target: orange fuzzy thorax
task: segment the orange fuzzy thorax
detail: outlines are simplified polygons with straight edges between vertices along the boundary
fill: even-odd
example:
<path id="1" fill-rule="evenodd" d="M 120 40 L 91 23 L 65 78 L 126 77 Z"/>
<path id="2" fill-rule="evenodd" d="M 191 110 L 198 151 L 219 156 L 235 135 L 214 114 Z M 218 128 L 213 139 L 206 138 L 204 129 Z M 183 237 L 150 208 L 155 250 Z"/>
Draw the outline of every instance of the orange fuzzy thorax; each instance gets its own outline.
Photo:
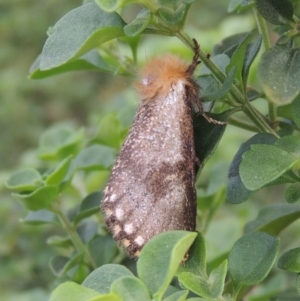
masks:
<path id="1" fill-rule="evenodd" d="M 137 83 L 137 89 L 140 94 L 144 100 L 149 100 L 159 95 L 166 96 L 170 91 L 172 85 L 177 83 L 178 81 L 182 81 L 184 84 L 189 85 L 189 81 L 190 75 L 187 71 L 188 69 L 188 64 L 177 56 L 173 55 L 167 55 L 159 57 L 150 60 L 142 70 L 140 74 L 141 74 L 142 80 Z"/>

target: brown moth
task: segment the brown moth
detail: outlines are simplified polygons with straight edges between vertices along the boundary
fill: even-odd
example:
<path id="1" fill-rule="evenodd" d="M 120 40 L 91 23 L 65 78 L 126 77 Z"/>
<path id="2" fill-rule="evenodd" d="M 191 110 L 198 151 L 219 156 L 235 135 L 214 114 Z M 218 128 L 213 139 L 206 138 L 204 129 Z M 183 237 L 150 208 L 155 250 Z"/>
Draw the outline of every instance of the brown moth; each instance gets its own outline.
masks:
<path id="1" fill-rule="evenodd" d="M 198 94 L 200 86 L 191 78 L 199 62 L 199 44 L 195 41 L 195 54 L 192 62 L 189 66 L 177 56 L 171 55 L 162 56 L 149 61 L 141 72 L 142 80 L 136 85 L 141 96 L 141 100 L 132 126 L 119 154 L 112 171 L 110 179 L 104 191 L 104 195 L 101 205 L 101 209 L 105 216 L 106 223 L 113 236 L 128 253 L 130 257 L 138 256 L 142 248 L 149 239 L 162 232 L 173 230 L 183 230 L 194 231 L 196 226 L 196 216 L 195 165 L 198 160 L 195 153 L 192 115 L 196 105 L 207 120 L 216 122 L 204 114 Z"/>

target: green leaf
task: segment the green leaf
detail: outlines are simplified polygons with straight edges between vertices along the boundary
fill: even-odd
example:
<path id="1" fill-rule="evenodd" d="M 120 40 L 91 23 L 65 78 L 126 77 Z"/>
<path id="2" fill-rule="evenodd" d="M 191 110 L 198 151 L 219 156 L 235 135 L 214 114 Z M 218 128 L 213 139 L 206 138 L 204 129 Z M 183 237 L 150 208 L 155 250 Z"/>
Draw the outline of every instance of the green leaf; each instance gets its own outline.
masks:
<path id="1" fill-rule="evenodd" d="M 240 12 L 245 10 L 251 8 L 253 4 L 253 0 L 231 0 L 230 4 L 229 2 L 228 11 L 229 13 L 234 12 Z"/>
<path id="2" fill-rule="evenodd" d="M 83 242 L 86 243 L 90 242 L 92 238 L 94 238 L 97 232 L 99 226 L 97 222 L 90 220 L 86 220 L 80 224 L 77 228 L 77 232 Z"/>
<path id="3" fill-rule="evenodd" d="M 300 295 L 300 274 L 297 274 L 296 281 L 296 285 L 298 294 Z"/>
<path id="4" fill-rule="evenodd" d="M 221 54 L 214 56 L 209 59 L 224 73 L 222 74 L 226 74 L 226 69 L 228 65 L 230 62 L 230 58 L 225 54 Z M 211 70 L 205 66 L 203 67 L 202 67 L 200 71 L 200 75 L 210 75 L 212 74 Z"/>
<path id="5" fill-rule="evenodd" d="M 101 199 L 102 201 L 103 193 L 98 191 L 97 191 L 90 194 L 86 197 L 83 200 L 80 205 L 79 210 L 75 217 L 74 218 L 74 223 L 77 224 L 82 220 L 90 216 L 99 212 L 99 206 Z"/>
<path id="6" fill-rule="evenodd" d="M 277 179 L 282 175 L 293 167 L 293 165 L 299 161 L 299 158 L 296 158 L 289 153 L 276 146 L 259 144 L 260 145 L 252 145 L 250 150 L 243 154 L 243 160 L 240 165 L 240 176 L 243 182 L 247 189 L 252 190 L 256 190 L 261 188 L 272 182 Z"/>
<path id="7" fill-rule="evenodd" d="M 215 45 L 212 52 L 213 56 L 214 57 L 223 54 L 230 58 L 234 52 L 245 38 L 247 37 L 248 33 L 238 33 L 240 34 L 235 34 L 225 38 Z M 229 64 L 229 59 L 228 62 Z"/>
<path id="8" fill-rule="evenodd" d="M 69 270 L 80 263 L 82 260 L 84 256 L 84 254 L 80 253 L 78 253 L 71 258 L 70 258 L 63 256 L 54 256 L 50 261 L 50 267 L 53 273 L 58 277 L 63 275 Z"/>
<path id="9" fill-rule="evenodd" d="M 59 192 L 58 187 L 56 186 L 45 186 L 40 188 L 39 188 L 30 194 L 15 194 L 17 193 L 11 194 L 15 197 L 21 201 L 29 210 L 36 211 L 38 210 L 47 208 L 54 200 L 57 196 Z"/>
<path id="10" fill-rule="evenodd" d="M 198 113 L 195 113 L 193 119 L 193 124 L 195 144 L 195 149 L 197 158 L 198 158 L 203 166 L 213 153 L 217 146 L 224 133 L 226 128 L 226 124 L 222 125 L 211 123 L 206 120 L 203 116 Z M 230 111 L 226 111 L 220 114 L 206 114 L 217 120 L 226 121 L 230 114 Z"/>
<path id="11" fill-rule="evenodd" d="M 286 276 L 282 273 L 276 273 L 273 277 L 269 277 L 271 278 L 266 280 L 261 284 L 257 285 L 253 291 L 247 296 L 248 301 L 261 301 L 274 300 L 273 298 L 280 292 L 285 290 L 286 288 Z"/>
<path id="12" fill-rule="evenodd" d="M 257 134 L 249 139 L 248 141 L 242 144 L 239 150 L 234 157 L 230 166 L 228 175 L 229 181 L 227 191 L 227 199 L 232 203 L 237 204 L 245 201 L 256 191 L 252 191 L 246 188 L 241 179 L 240 174 L 240 165 L 242 161 L 242 157 L 245 152 L 249 150 L 252 144 L 274 144 L 277 139 L 276 137 L 270 134 L 264 133 L 260 133 L 262 134 Z"/>
<path id="13" fill-rule="evenodd" d="M 194 233 L 185 231 L 170 231 L 159 234 L 149 241 L 143 248 L 137 264 L 137 272 L 139 277 L 146 285 L 150 291 L 153 298 L 161 298 L 166 290 L 178 268 L 178 267 L 198 233 Z"/>
<path id="14" fill-rule="evenodd" d="M 251 31 L 244 39 L 237 48 L 234 52 L 232 56 L 229 64 L 226 68 L 226 73 L 229 74 L 229 72 L 233 69 L 231 68 L 235 68 L 235 77 L 239 82 L 240 85 L 242 85 L 243 89 L 246 90 L 246 86 L 244 85 L 245 83 L 242 76 L 246 75 L 247 69 L 248 67 L 249 69 L 252 62 L 251 59 L 247 62 L 246 52 L 250 42 L 253 38 L 256 33 L 254 32 L 256 31 Z M 245 59 L 247 63 L 245 65 Z M 242 74 L 244 70 L 245 74 Z"/>
<path id="15" fill-rule="evenodd" d="M 152 7 L 157 4 L 152 0 L 95 0 L 95 1 L 99 6 L 99 7 L 105 11 L 110 12 L 116 11 L 116 10 L 129 4 L 136 3 L 138 3 L 146 7 Z"/>
<path id="16" fill-rule="evenodd" d="M 56 235 L 54 235 L 47 238 L 46 243 L 49 245 L 58 247 L 63 248 L 73 248 L 74 246 L 72 241 L 70 237 L 69 236 L 65 237 L 63 237 Z"/>
<path id="17" fill-rule="evenodd" d="M 200 98 L 202 102 L 214 101 L 220 99 L 226 95 L 228 93 L 231 86 L 234 80 L 235 76 L 235 68 L 232 68 L 228 75 L 226 77 L 224 82 L 220 89 L 218 83 L 215 78 L 211 75 L 202 76 L 197 79 L 201 87 L 201 93 Z"/>
<path id="18" fill-rule="evenodd" d="M 6 182 L 6 187 L 12 190 L 21 192 L 24 191 L 33 191 L 39 187 L 43 185 L 42 180 L 40 173 L 36 170 L 32 168 L 27 168 L 22 170 L 15 172 L 10 176 Z"/>
<path id="19" fill-rule="evenodd" d="M 262 57 L 258 69 L 258 75 L 265 93 L 269 97 L 271 101 L 279 105 L 283 105 L 291 103 L 297 98 L 300 93 L 300 49 L 294 49 L 284 46 L 274 46 L 265 52 Z"/>
<path id="20" fill-rule="evenodd" d="M 123 301 L 123 299 L 122 299 L 118 296 L 114 294 L 107 294 L 105 295 L 99 296 L 92 298 L 86 301 Z"/>
<path id="21" fill-rule="evenodd" d="M 46 181 L 45 181 L 47 185 L 56 185 L 56 186 L 60 185 L 63 180 L 66 176 L 69 170 L 73 156 L 71 155 L 65 159 L 61 162 L 60 162 L 53 172 L 47 176 Z"/>
<path id="22" fill-rule="evenodd" d="M 292 116 L 294 123 L 298 126 L 296 127 L 300 127 L 300 93 L 294 100 L 291 104 L 290 110 L 291 112 L 291 118 Z"/>
<path id="23" fill-rule="evenodd" d="M 122 132 L 119 119 L 113 114 L 109 114 L 104 117 L 101 121 L 99 125 L 98 131 L 96 135 L 95 139 L 98 143 L 118 149 L 119 149 L 123 139 L 122 138 Z"/>
<path id="24" fill-rule="evenodd" d="M 85 287 L 90 288 L 100 293 L 105 294 L 109 293 L 110 291 L 110 287 L 111 285 L 115 280 L 125 276 L 134 276 L 127 268 L 121 265 L 113 264 L 109 264 L 101 266 L 88 275 L 88 277 L 83 281 L 82 285 Z"/>
<path id="25" fill-rule="evenodd" d="M 279 38 L 277 39 L 276 44 L 276 45 L 281 46 L 289 46 L 290 43 L 292 43 L 294 38 L 296 38 L 298 33 L 296 32 L 295 31 L 293 27 L 292 29 L 288 30 L 281 34 Z"/>
<path id="26" fill-rule="evenodd" d="M 113 164 L 115 160 L 116 151 L 113 148 L 97 144 L 96 144 L 89 146 L 81 151 L 76 158 L 76 169 L 91 170 L 105 170 L 110 168 Z"/>
<path id="27" fill-rule="evenodd" d="M 165 7 L 160 7 L 157 11 L 162 20 L 166 22 L 167 23 L 174 25 L 178 23 L 182 20 L 184 16 L 184 12 L 186 8 L 186 5 L 182 3 L 183 4 L 179 5 L 174 9 L 170 8 L 172 7 L 163 6 Z"/>
<path id="28" fill-rule="evenodd" d="M 292 272 L 299 273 L 300 273 L 300 248 L 295 248 L 289 250 L 279 257 L 281 258 L 278 259 L 277 266 L 278 268 Z"/>
<path id="29" fill-rule="evenodd" d="M 70 125 L 66 124 L 59 124 L 49 129 L 43 133 L 40 139 L 38 153 L 40 158 L 46 160 L 60 160 L 64 159 L 69 156 L 77 153 L 83 136 L 83 131 L 76 132 Z"/>
<path id="30" fill-rule="evenodd" d="M 282 25 L 289 24 L 291 20 L 293 22 L 293 18 L 294 10 L 292 2 L 289 0 L 255 0 L 255 3 L 258 10 L 261 15 L 268 21 L 273 24 L 278 25 Z"/>
<path id="31" fill-rule="evenodd" d="M 21 219 L 22 222 L 25 223 L 29 225 L 40 225 L 49 223 L 57 225 L 59 225 L 58 219 L 56 215 L 50 211 L 42 209 L 43 210 L 33 211 L 29 211 L 27 215 L 24 219 Z"/>
<path id="32" fill-rule="evenodd" d="M 275 300 L 273 297 L 273 300 L 271 299 L 273 301 L 298 301 L 299 299 L 299 295 L 296 290 L 297 289 L 289 288 L 277 294 Z"/>
<path id="33" fill-rule="evenodd" d="M 254 285 L 260 283 L 268 274 L 272 267 L 278 252 L 279 244 L 279 239 L 263 232 L 257 232 L 248 234 L 239 239 L 234 245 L 229 256 L 229 270 L 234 284 L 237 290 L 242 286 L 247 285 Z"/>
<path id="34" fill-rule="evenodd" d="M 247 87 L 247 82 L 250 68 L 259 51 L 261 45 L 262 39 L 262 35 L 259 35 L 254 42 L 248 45 L 246 52 L 242 69 L 242 75 L 243 83 L 244 87 Z"/>
<path id="35" fill-rule="evenodd" d="M 52 68 L 49 70 L 40 70 L 41 56 L 40 54 L 30 68 L 29 73 L 29 79 L 42 79 L 48 77 L 54 76 L 63 73 L 73 71 L 81 71 L 85 70 L 105 72 L 113 74 L 116 74 L 118 70 L 112 66 L 107 64 L 100 55 L 99 52 L 93 49 L 82 56 L 74 60 L 68 62 L 57 67 Z"/>
<path id="36" fill-rule="evenodd" d="M 212 296 L 216 298 L 220 297 L 221 296 L 224 289 L 226 275 L 227 273 L 228 260 L 224 260 L 220 265 L 211 272 L 208 279 L 208 283 L 211 285 L 210 294 Z"/>
<path id="37" fill-rule="evenodd" d="M 276 141 L 274 145 L 287 152 L 296 159 L 300 157 L 300 141 L 299 137 L 292 135 L 288 136 L 286 136 L 281 138 Z"/>
<path id="38" fill-rule="evenodd" d="M 187 261 L 183 264 L 185 265 L 180 265 L 177 273 L 179 276 L 179 281 L 180 279 L 180 274 L 183 272 L 190 272 L 193 274 L 201 276 L 206 276 L 206 247 L 205 240 L 203 236 L 199 231 L 198 234 L 188 253 L 189 255 Z"/>
<path id="39" fill-rule="evenodd" d="M 40 66 L 40 70 L 48 70 L 62 65 L 70 61 L 80 57 L 92 49 L 110 40 L 124 35 L 123 28 L 126 24 L 117 13 L 113 13 L 109 14 L 101 10 L 96 3 L 88 3 L 77 8 L 71 11 L 58 21 L 53 28 L 53 32 L 49 37 L 46 42 L 43 49 Z"/>
<path id="40" fill-rule="evenodd" d="M 286 190 L 285 193 L 285 197 L 288 203 L 293 203 L 297 202 L 300 198 L 300 183 L 298 182 L 299 183 L 294 183 L 289 186 Z"/>
<path id="41" fill-rule="evenodd" d="M 143 282 L 137 278 L 133 276 L 124 276 L 124 277 L 117 279 L 112 283 L 111 288 L 111 292 L 122 297 L 122 300 L 127 301 L 143 300 L 144 301 L 151 301 L 151 297 L 149 292 L 147 288 Z"/>
<path id="42" fill-rule="evenodd" d="M 179 291 L 179 289 L 171 285 L 169 285 L 163 297 L 164 298 L 166 298 L 170 296 Z"/>
<path id="43" fill-rule="evenodd" d="M 148 25 L 151 19 L 151 15 L 150 11 L 146 9 L 142 9 L 137 15 L 135 19 L 124 27 L 124 33 L 128 36 L 135 36 L 141 33 Z"/>
<path id="44" fill-rule="evenodd" d="M 300 218 L 300 205 L 296 205 L 292 206 L 287 204 L 275 204 L 264 207 L 259 213 L 258 217 L 254 220 L 248 223 L 245 228 L 245 232 L 248 233 L 256 231 L 261 231 L 266 232 L 272 235 L 277 235 L 289 225 L 296 220 Z"/>
<path id="45" fill-rule="evenodd" d="M 227 271 L 227 260 L 225 260 L 215 269 L 211 272 L 209 277 L 202 275 L 203 276 L 196 275 L 190 272 L 185 272 L 181 274 L 179 280 L 181 284 L 188 289 L 198 295 L 202 297 L 206 298 L 210 300 L 214 300 L 219 298 L 223 292 L 225 279 Z"/>
<path id="46" fill-rule="evenodd" d="M 91 298 L 99 295 L 99 293 L 98 292 L 88 288 L 82 286 L 76 283 L 70 282 L 65 282 L 55 288 L 50 297 L 49 301 L 87 301 Z"/>
<path id="47" fill-rule="evenodd" d="M 117 245 L 113 238 L 112 239 L 111 235 L 101 236 L 97 235 L 89 242 L 88 246 L 90 253 L 97 265 L 98 266 L 102 266 L 102 265 L 110 263 L 117 255 L 119 250 Z M 101 256 L 98 255 L 101 254 Z"/>
<path id="48" fill-rule="evenodd" d="M 183 3 L 189 4 L 193 4 L 195 2 L 200 1 L 198 0 L 183 0 Z"/>
<path id="49" fill-rule="evenodd" d="M 114 294 L 106 294 L 104 295 L 98 295 L 95 297 L 90 298 L 85 301 L 123 301 L 120 297 Z"/>
<path id="50" fill-rule="evenodd" d="M 163 299 L 163 301 L 182 301 L 186 300 L 186 298 L 189 292 L 186 290 L 181 290 L 183 291 L 179 291 L 174 293 L 166 298 Z"/>

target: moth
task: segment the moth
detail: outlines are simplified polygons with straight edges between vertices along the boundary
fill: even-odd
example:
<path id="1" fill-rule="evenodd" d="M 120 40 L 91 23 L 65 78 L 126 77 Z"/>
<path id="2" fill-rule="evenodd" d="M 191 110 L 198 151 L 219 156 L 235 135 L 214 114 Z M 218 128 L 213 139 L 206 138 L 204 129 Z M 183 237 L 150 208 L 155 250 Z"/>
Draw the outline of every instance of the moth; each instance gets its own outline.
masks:
<path id="1" fill-rule="evenodd" d="M 128 253 L 130 257 L 137 257 L 147 241 L 162 232 L 173 230 L 181 230 L 194 231 L 196 226 L 196 213 L 195 164 L 199 163 L 195 153 L 192 116 L 196 107 L 209 122 L 216 121 L 205 115 L 198 95 L 199 87 L 192 76 L 199 62 L 199 44 L 194 40 L 195 45 L 193 61 L 189 66 L 180 58 L 174 55 L 160 56 L 149 61 L 141 72 L 141 81 L 137 83 L 137 89 L 141 97 L 140 103 L 132 126 L 117 158 L 103 196 L 101 204 L 101 209 L 105 216 L 105 222 L 113 236 Z"/>

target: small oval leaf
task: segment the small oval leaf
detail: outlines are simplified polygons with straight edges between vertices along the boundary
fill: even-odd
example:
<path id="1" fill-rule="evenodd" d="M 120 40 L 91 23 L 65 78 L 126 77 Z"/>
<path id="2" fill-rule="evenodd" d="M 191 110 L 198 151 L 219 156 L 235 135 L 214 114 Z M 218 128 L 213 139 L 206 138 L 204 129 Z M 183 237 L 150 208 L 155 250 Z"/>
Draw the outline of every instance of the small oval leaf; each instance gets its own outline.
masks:
<path id="1" fill-rule="evenodd" d="M 76 158 L 76 168 L 78 169 L 89 170 L 105 170 L 109 168 L 113 165 L 115 159 L 116 153 L 115 149 L 105 146 L 97 144 L 95 144 L 86 148 L 80 152 Z"/>
<path id="2" fill-rule="evenodd" d="M 300 248 L 294 248 L 284 253 L 278 260 L 277 267 L 281 269 L 286 270 L 291 272 L 300 273 Z"/>
<path id="3" fill-rule="evenodd" d="M 258 69 L 258 75 L 265 93 L 271 101 L 279 105 L 283 105 L 291 103 L 297 98 L 300 93 L 300 49 L 294 49 L 284 46 L 274 46 L 265 52 L 262 57 Z"/>
<path id="4" fill-rule="evenodd" d="M 36 170 L 32 168 L 28 168 L 13 173 L 6 182 L 6 187 L 12 190 L 21 192 L 24 191 L 32 191 L 41 186 L 42 184 L 42 178 L 39 172 Z"/>
<path id="5" fill-rule="evenodd" d="M 50 261 L 50 267 L 54 274 L 59 277 L 60 276 L 64 275 L 65 273 L 73 267 L 77 265 L 82 261 L 84 254 L 80 253 L 79 253 L 70 258 L 63 256 L 54 256 Z"/>
<path id="6" fill-rule="evenodd" d="M 126 35 L 131 37 L 139 34 L 146 28 L 149 23 L 151 19 L 151 15 L 150 11 L 146 9 L 142 9 L 137 15 L 135 19 L 124 27 L 124 32 Z"/>
<path id="7" fill-rule="evenodd" d="M 54 200 L 57 196 L 59 192 L 58 187 L 56 186 L 44 186 L 34 191 L 33 193 L 29 194 L 11 194 L 23 203 L 29 210 L 36 211 L 38 210 L 47 208 Z"/>
<path id="8" fill-rule="evenodd" d="M 64 282 L 64 283 L 55 288 L 50 297 L 49 301 L 63 301 L 61 300 L 68 301 L 86 301 L 100 294 L 96 291 L 85 287 L 73 282 Z"/>
<path id="9" fill-rule="evenodd" d="M 271 23 L 276 25 L 280 25 L 289 24 L 289 20 L 293 22 L 293 18 L 294 10 L 293 3 L 289 0 L 255 0 L 255 3 L 258 10 L 263 17 Z"/>
<path id="10" fill-rule="evenodd" d="M 261 209 L 256 219 L 248 223 L 245 228 L 245 233 L 248 233 L 256 231 L 263 231 L 268 233 L 272 235 L 277 235 L 289 225 L 296 220 L 300 218 L 300 205 L 296 205 L 292 206 L 287 204 L 274 204 L 265 207 Z"/>
<path id="11" fill-rule="evenodd" d="M 50 223 L 57 225 L 59 225 L 58 219 L 56 215 L 50 211 L 43 209 L 42 210 L 34 211 L 29 211 L 27 215 L 24 219 L 21 220 L 22 222 L 30 225 L 39 225 L 43 224 Z"/>
<path id="12" fill-rule="evenodd" d="M 184 265 L 179 266 L 178 272 L 176 273 L 180 276 L 181 272 L 190 272 L 196 275 L 202 276 L 206 276 L 206 245 L 205 240 L 203 235 L 199 232 L 194 242 L 189 251 L 189 255 L 188 259 L 185 263 Z"/>
<path id="13" fill-rule="evenodd" d="M 147 288 L 143 282 L 137 278 L 132 276 L 124 276 L 124 277 L 117 279 L 112 283 L 111 288 L 111 292 L 121 297 L 123 301 L 131 301 L 136 300 L 147 301 L 151 301 L 151 297 L 149 292 Z"/>
<path id="14" fill-rule="evenodd" d="M 75 154 L 78 152 L 79 146 L 83 135 L 83 131 L 76 132 L 71 125 L 67 124 L 58 124 L 47 130 L 43 133 L 40 139 L 39 144 L 39 148 L 38 153 L 40 158 L 46 160 L 61 160 L 66 158 L 67 156 Z"/>
<path id="15" fill-rule="evenodd" d="M 256 191 L 252 191 L 246 188 L 241 179 L 240 174 L 240 165 L 242 161 L 242 157 L 245 152 L 249 150 L 252 144 L 274 144 L 277 139 L 276 137 L 270 134 L 265 133 L 261 133 L 253 136 L 249 140 L 242 144 L 240 148 L 234 157 L 231 163 L 229 170 L 228 176 L 229 180 L 227 192 L 227 199 L 232 203 L 237 204 L 245 201 Z"/>
<path id="16" fill-rule="evenodd" d="M 294 156 L 278 147 L 271 145 L 266 145 L 261 144 L 257 145 L 252 145 L 250 150 L 249 150 L 243 154 L 243 160 L 240 165 L 240 176 L 243 182 L 247 189 L 252 190 L 256 190 L 261 188 L 272 182 L 277 179 L 282 175 L 293 167 L 293 165 L 300 159 L 295 159 Z"/>
<path id="17" fill-rule="evenodd" d="M 39 55 L 30 68 L 29 73 L 29 79 L 42 79 L 48 77 L 54 76 L 63 73 L 73 71 L 77 71 L 90 70 L 104 72 L 114 74 L 118 74 L 118 71 L 121 71 L 121 69 L 117 69 L 114 67 L 106 63 L 100 55 L 99 52 L 93 49 L 80 57 L 76 59 L 61 65 L 57 67 L 52 68 L 48 70 L 41 70 L 40 68 L 41 58 L 41 54 Z"/>
<path id="18" fill-rule="evenodd" d="M 40 70 L 48 70 L 54 68 L 80 57 L 80 56 L 101 44 L 113 39 L 124 35 L 123 28 L 126 24 L 117 13 L 107 13 L 100 9 L 98 5 L 92 2 L 81 6 L 71 11 L 59 20 L 55 25 L 52 33 L 47 40 L 43 48 L 40 66 Z"/>
<path id="19" fill-rule="evenodd" d="M 110 292 L 110 287 L 111 285 L 115 280 L 125 276 L 134 276 L 131 271 L 130 271 L 125 267 L 121 265 L 113 264 L 107 264 L 98 268 L 88 275 L 88 277 L 83 281 L 82 285 L 85 287 L 90 288 L 102 294 L 106 294 Z"/>
<path id="20" fill-rule="evenodd" d="M 94 214 L 99 212 L 99 203 L 103 196 L 102 192 L 97 191 L 90 194 L 86 197 L 83 200 L 80 205 L 79 210 L 75 217 L 74 218 L 74 223 L 77 224 L 82 220 Z"/>
<path id="21" fill-rule="evenodd" d="M 139 277 L 147 286 L 154 298 L 161 298 L 166 290 L 177 270 L 179 265 L 182 261 L 189 248 L 198 234 L 185 231 L 168 231 L 158 235 L 149 241 L 143 248 L 137 264 L 137 270 Z"/>
<path id="22" fill-rule="evenodd" d="M 273 265 L 279 248 L 279 239 L 266 233 L 260 232 L 248 234 L 239 239 L 234 245 L 229 255 L 229 270 L 234 284 L 237 289 L 244 285 L 254 285 L 259 283 L 267 276 Z"/>
<path id="23" fill-rule="evenodd" d="M 176 292 L 169 296 L 163 299 L 163 301 L 182 301 L 186 300 L 186 298 L 189 292 L 186 290 L 183 290 Z"/>
<path id="24" fill-rule="evenodd" d="M 47 176 L 46 181 L 45 181 L 47 185 L 60 185 L 63 180 L 67 174 L 69 170 L 73 156 L 71 155 L 65 159 L 61 162 L 60 162 L 53 172 Z"/>
<path id="25" fill-rule="evenodd" d="M 294 183 L 289 186 L 286 190 L 285 193 L 285 197 L 288 203 L 293 203 L 297 202 L 300 198 L 300 183 L 298 182 L 299 183 Z"/>

